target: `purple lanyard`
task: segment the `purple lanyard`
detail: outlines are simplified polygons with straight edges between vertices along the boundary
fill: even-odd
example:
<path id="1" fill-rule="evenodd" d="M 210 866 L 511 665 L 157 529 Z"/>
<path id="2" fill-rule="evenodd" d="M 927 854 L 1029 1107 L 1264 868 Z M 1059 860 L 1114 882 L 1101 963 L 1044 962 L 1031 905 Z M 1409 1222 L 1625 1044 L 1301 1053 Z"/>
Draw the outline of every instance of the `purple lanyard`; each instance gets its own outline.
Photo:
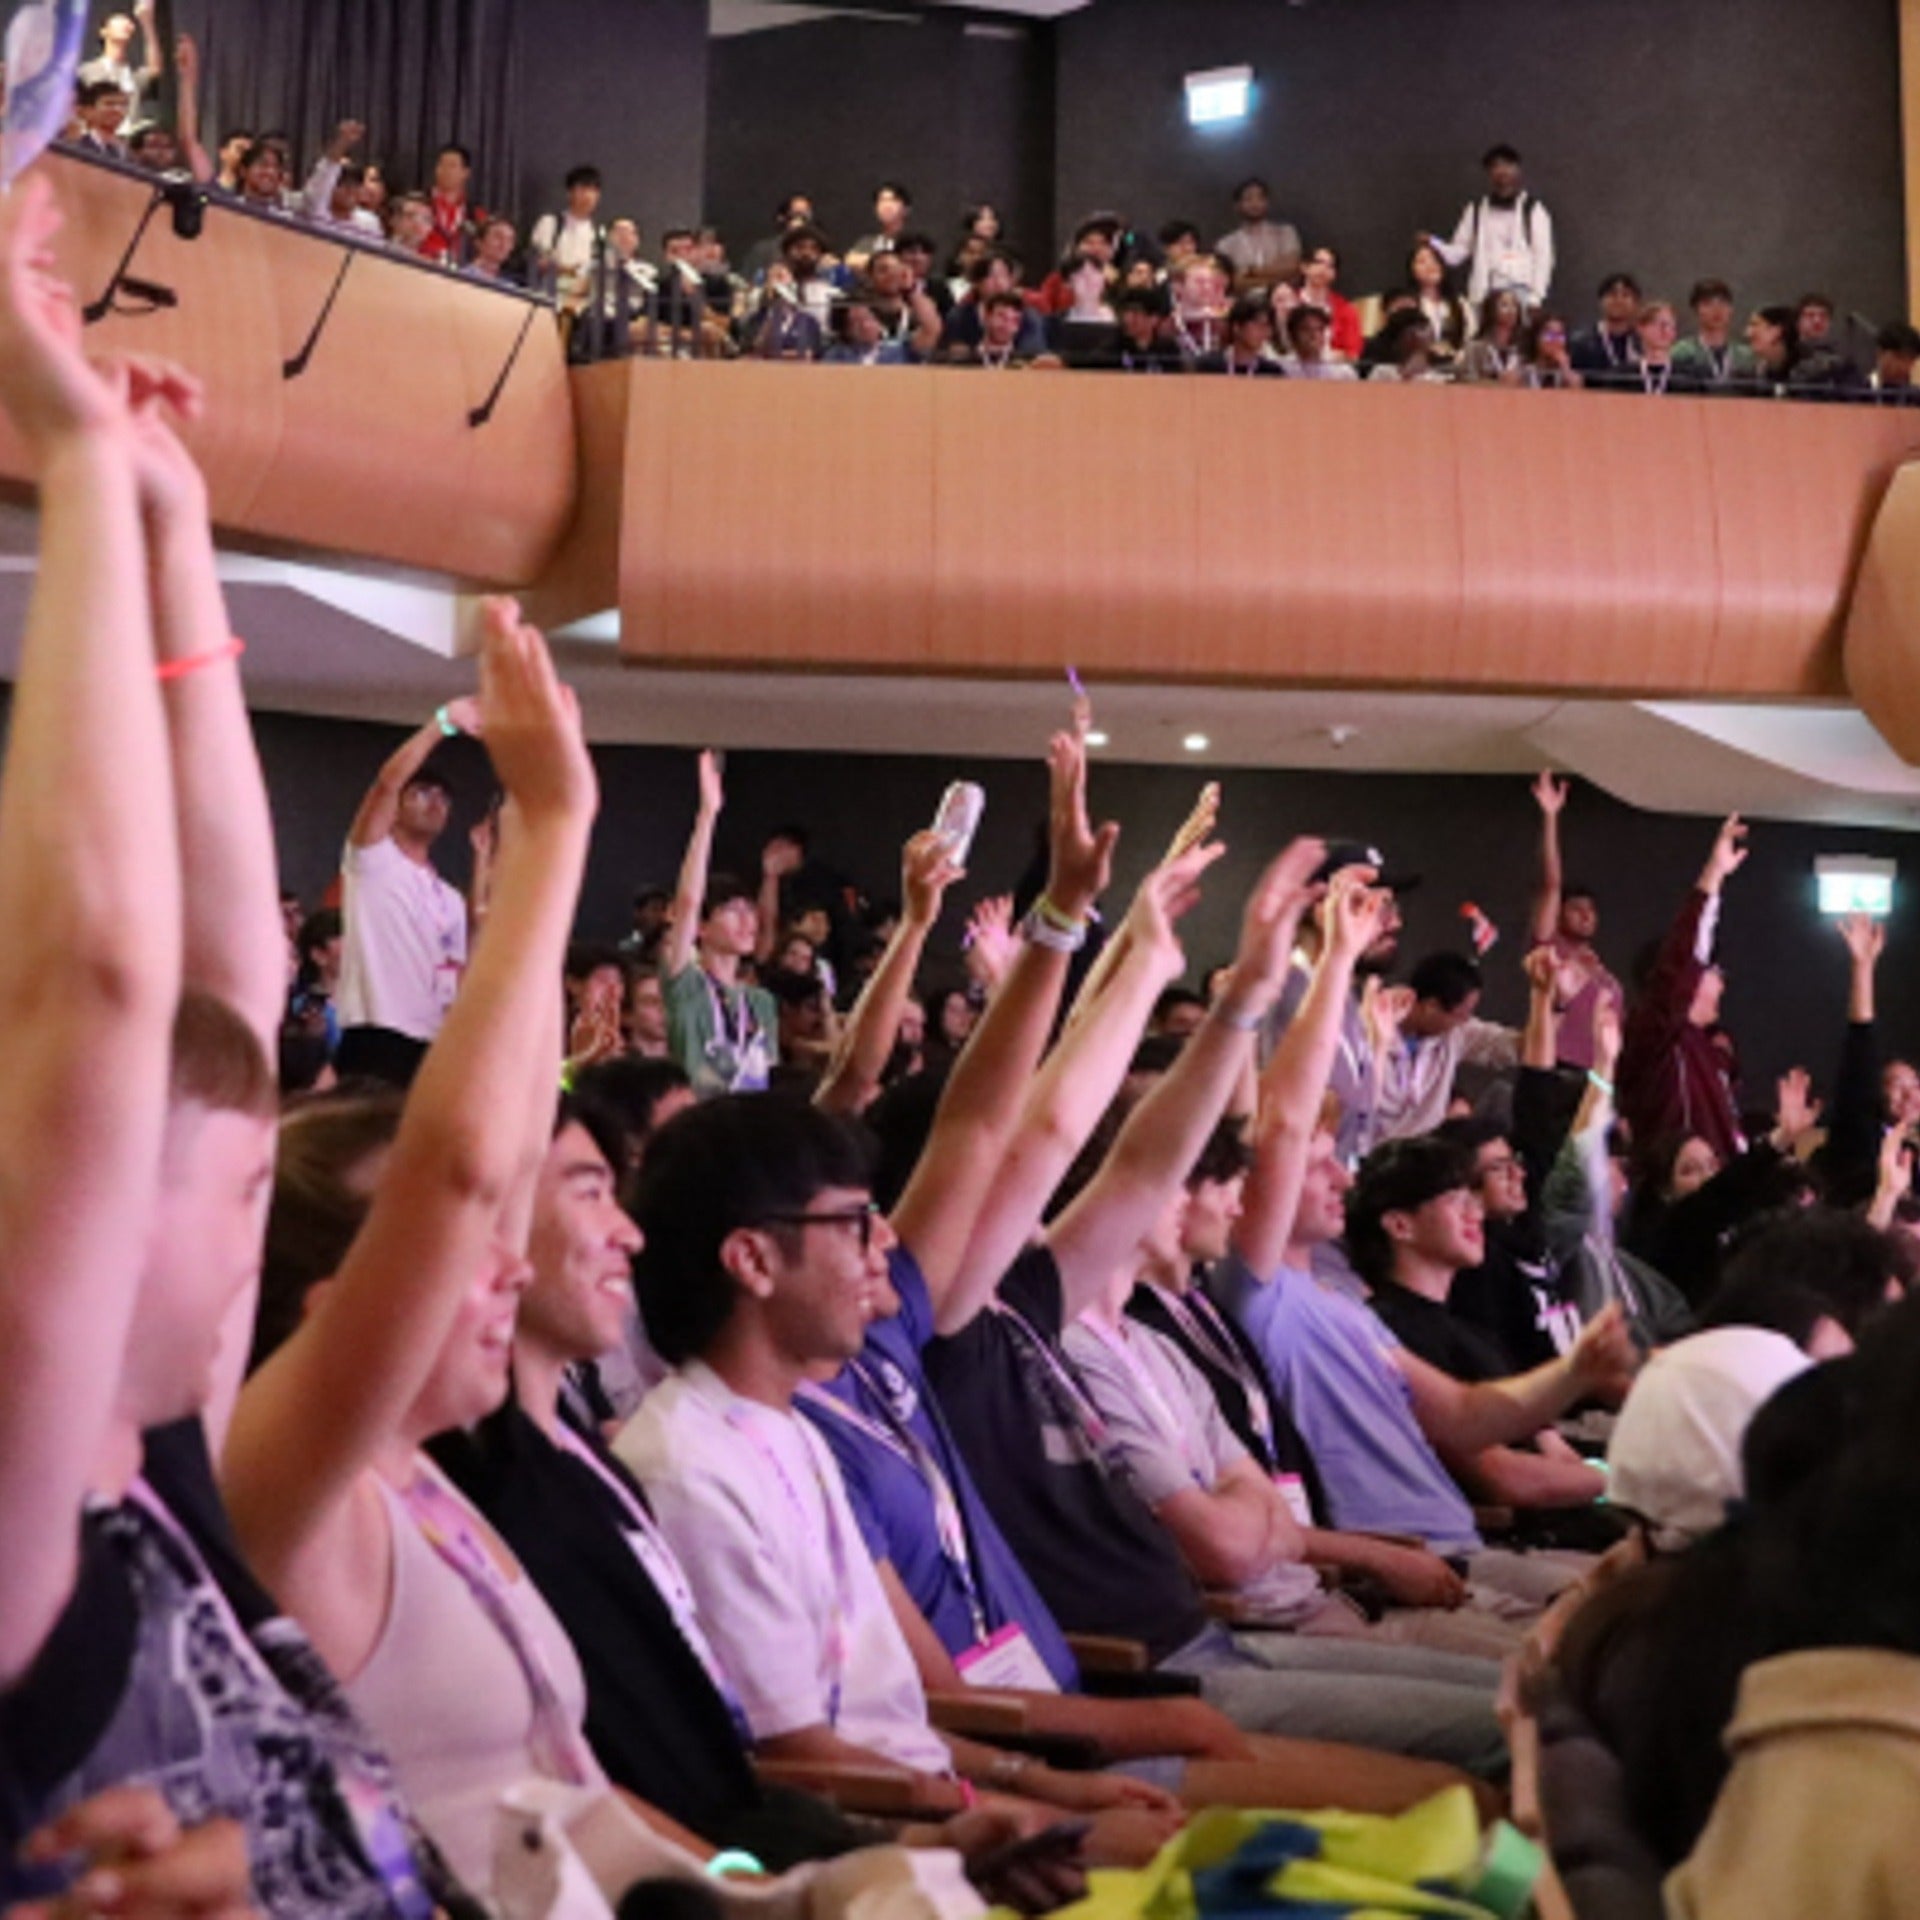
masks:
<path id="1" fill-rule="evenodd" d="M 463 1504 L 428 1471 L 417 1466 L 411 1480 L 396 1492 L 410 1519 L 441 1559 L 457 1573 L 488 1620 L 510 1647 L 527 1683 L 533 1709 L 529 1747 L 536 1767 L 550 1777 L 571 1785 L 594 1785 L 599 1774 L 562 1699 L 544 1653 L 528 1633 L 509 1597 L 506 1577 Z"/>
<path id="2" fill-rule="evenodd" d="M 837 1727 L 843 1702 L 845 1677 L 851 1660 L 852 1579 L 846 1545 L 829 1487 L 807 1443 L 807 1429 L 795 1419 L 800 1444 L 806 1449 L 821 1503 L 833 1590 L 832 1614 L 828 1624 L 824 1654 L 829 1677 L 827 1711 L 829 1730 Z M 814 1527 L 804 1499 L 777 1452 L 736 1407 L 726 1407 L 723 1416 L 729 1426 L 749 1442 L 773 1471 L 806 1538 Z"/>
<path id="3" fill-rule="evenodd" d="M 556 1426 L 557 1444 L 593 1472 L 618 1501 L 638 1539 L 631 1543 L 636 1558 L 661 1595 L 681 1634 L 713 1683 L 745 1745 L 753 1745 L 752 1729 L 738 1695 L 698 1622 L 696 1602 L 669 1541 L 644 1503 L 561 1418 Z"/>
<path id="4" fill-rule="evenodd" d="M 874 1404 L 884 1410 L 879 1421 L 820 1387 L 809 1384 L 799 1390 L 807 1403 L 854 1427 L 904 1460 L 922 1481 L 928 1493 L 942 1551 L 962 1589 L 977 1644 L 989 1636 L 989 1623 L 974 1574 L 968 1530 L 952 1485 L 936 1458 L 910 1426 L 892 1414 L 883 1390 L 856 1358 L 848 1363 L 848 1370 L 863 1384 Z"/>
<path id="5" fill-rule="evenodd" d="M 1250 1423 L 1271 1454 L 1274 1449 L 1275 1433 L 1268 1396 L 1232 1339 L 1230 1331 L 1217 1318 L 1218 1310 L 1199 1292 L 1184 1296 L 1155 1286 L 1154 1291 L 1176 1323 L 1211 1362 L 1233 1377 L 1247 1400 Z"/>
<path id="6" fill-rule="evenodd" d="M 996 1299 L 992 1310 L 1014 1329 L 1022 1341 L 1043 1366 L 1056 1390 L 1060 1408 L 1079 1430 L 1096 1457 L 1105 1465 L 1110 1464 L 1111 1436 L 1108 1424 L 1087 1392 L 1051 1344 L 1016 1308 Z"/>

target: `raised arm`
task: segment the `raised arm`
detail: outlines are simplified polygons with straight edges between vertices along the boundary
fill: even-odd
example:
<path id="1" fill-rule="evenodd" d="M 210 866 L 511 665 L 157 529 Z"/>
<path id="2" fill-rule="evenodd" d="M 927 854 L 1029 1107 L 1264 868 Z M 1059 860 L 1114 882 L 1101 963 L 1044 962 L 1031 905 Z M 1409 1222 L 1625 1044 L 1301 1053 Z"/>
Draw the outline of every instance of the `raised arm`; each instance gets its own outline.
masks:
<path id="1" fill-rule="evenodd" d="M 952 862 L 949 845 L 938 833 L 923 830 L 908 841 L 902 857 L 902 916 L 882 956 L 850 1014 L 813 1103 L 826 1111 L 858 1114 L 878 1093 L 928 936 L 939 917 L 946 889 L 962 875 Z"/>
<path id="2" fill-rule="evenodd" d="M 996 1174 L 1019 1114 L 1021 1099 L 1045 1048 L 1064 988 L 1070 955 L 1061 946 L 1023 940 L 999 990 L 962 1050 L 944 1090 L 925 1149 L 891 1221 L 922 1270 L 941 1325 L 947 1327 L 942 1306 L 955 1283 L 980 1205 Z M 1050 742 L 1049 873 L 1042 899 L 1056 919 L 1083 929 L 1109 878 L 1117 825 L 1091 826 L 1086 807 L 1086 748 L 1078 733 L 1062 732 Z"/>
<path id="3" fill-rule="evenodd" d="M 1148 874 L 1114 945 L 1124 947 L 1125 959 L 1100 988 L 1090 977 L 1072 1021 L 1028 1091 L 1006 1153 L 980 1201 L 961 1267 L 942 1307 L 941 1330 L 955 1332 L 983 1308 L 1002 1276 L 1039 1225 L 1048 1201 L 1121 1087 L 1158 993 L 1185 968 L 1174 925 L 1197 897 L 1197 877 L 1225 848 L 1197 848 Z"/>
<path id="4" fill-rule="evenodd" d="M 196 464 L 166 423 L 151 413 L 137 423 L 137 472 L 148 547 L 152 615 L 157 656 L 169 673 L 164 690 L 183 881 L 184 985 L 214 994 L 243 1017 L 271 1059 L 285 999 L 286 941 L 278 902 L 277 859 L 265 785 L 244 698 L 238 655 L 217 573 L 204 483 Z"/>
<path id="5" fill-rule="evenodd" d="M 246 1384 L 224 1456 L 228 1502 L 248 1554 L 271 1585 L 297 1610 L 304 1578 L 319 1574 L 353 1480 L 396 1435 L 426 1381 L 466 1292 L 501 1254 L 503 1211 L 518 1189 L 530 1156 L 529 1089 L 558 1072 L 556 993 L 597 796 L 573 698 L 558 684 L 544 643 L 507 600 L 487 603 L 481 701 L 488 749 L 508 795 L 492 922 L 410 1096 L 366 1223 L 298 1331 Z"/>
<path id="6" fill-rule="evenodd" d="M 349 828 L 348 845 L 358 848 L 374 846 L 392 834 L 403 789 L 448 735 L 448 731 L 478 733 L 482 728 L 481 709 L 472 699 L 462 698 L 450 702 L 390 754 L 363 798 Z"/>
<path id="7" fill-rule="evenodd" d="M 0 1039 L 0 1361 L 0 1686 L 19 1679 L 64 1607 L 75 1571 L 78 1518 L 111 1417 L 154 1205 L 167 1100 L 170 1030 L 181 979 L 178 851 L 163 711 L 154 666 L 130 415 L 161 400 L 191 407 L 198 390 L 155 362 L 97 371 L 84 361 L 72 293 L 52 275 L 51 242 L 59 221 L 45 179 L 30 173 L 0 205 L 0 399 L 39 481 L 39 544 L 0 791 Z"/>
<path id="8" fill-rule="evenodd" d="M 798 870 L 802 862 L 801 850 L 793 841 L 777 835 L 762 849 L 761 882 L 757 899 L 758 917 L 755 957 L 762 965 L 772 958 L 780 940 L 782 917 L 781 884 L 784 878 Z"/>
<path id="9" fill-rule="evenodd" d="M 1839 930 L 1848 950 L 1850 966 L 1848 1016 L 1835 1083 L 1829 1138 L 1822 1154 L 1841 1201 L 1850 1200 L 1866 1181 L 1880 1147 L 1882 1103 L 1880 1046 L 1876 1021 L 1876 970 L 1885 945 L 1885 923 L 1863 916 L 1850 916 L 1840 921 Z"/>
<path id="10" fill-rule="evenodd" d="M 194 178 L 205 185 L 215 177 L 214 165 L 202 142 L 198 92 L 199 60 L 197 44 L 189 34 L 182 33 L 177 37 L 175 54 L 177 107 L 176 114 L 176 134 L 179 147 Z"/>
<path id="11" fill-rule="evenodd" d="M 1540 868 L 1532 906 L 1531 941 L 1538 946 L 1552 940 L 1558 926 L 1564 880 L 1559 834 L 1560 816 L 1569 792 L 1564 782 L 1556 781 L 1550 769 L 1542 771 L 1531 790 L 1541 816 Z"/>
<path id="12" fill-rule="evenodd" d="M 139 35 L 142 59 L 138 71 L 140 80 L 145 87 L 152 87 L 165 76 L 164 49 L 155 24 L 156 0 L 134 0 L 133 15 Z"/>
<path id="13" fill-rule="evenodd" d="M 1221 1112 L 1260 1024 L 1279 995 L 1299 919 L 1313 898 L 1309 881 L 1326 854 L 1323 842 L 1296 840 L 1268 867 L 1249 898 L 1231 980 L 1168 1072 L 1134 1110 L 1096 1178 L 1056 1222 L 1047 1239 L 1060 1268 L 1068 1319 L 1100 1297 L 1119 1263 L 1129 1257 L 1170 1195 L 1184 1181 Z"/>
<path id="14" fill-rule="evenodd" d="M 719 759 L 712 750 L 702 750 L 698 760 L 699 800 L 677 882 L 671 918 L 661 949 L 660 970 L 664 978 L 673 979 L 691 965 L 710 871 L 714 833 L 725 799 Z"/>
<path id="15" fill-rule="evenodd" d="M 1290 1240 L 1313 1139 L 1341 1035 L 1356 959 L 1377 934 L 1386 910 L 1386 896 L 1366 889 L 1371 872 L 1351 868 L 1336 876 L 1320 913 L 1322 952 L 1306 994 L 1261 1078 L 1252 1165 L 1233 1245 L 1248 1269 L 1264 1280 L 1280 1267 Z"/>

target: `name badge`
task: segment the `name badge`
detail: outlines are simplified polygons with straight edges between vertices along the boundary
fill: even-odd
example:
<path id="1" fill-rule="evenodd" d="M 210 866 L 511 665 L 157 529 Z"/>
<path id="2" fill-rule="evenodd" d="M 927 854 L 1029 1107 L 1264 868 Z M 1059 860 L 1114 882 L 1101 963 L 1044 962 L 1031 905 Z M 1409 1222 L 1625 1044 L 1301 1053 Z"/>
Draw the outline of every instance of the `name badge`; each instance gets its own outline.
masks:
<path id="1" fill-rule="evenodd" d="M 1010 1624 L 955 1658 L 955 1667 L 969 1687 L 1058 1693 L 1058 1685 L 1021 1626 Z"/>

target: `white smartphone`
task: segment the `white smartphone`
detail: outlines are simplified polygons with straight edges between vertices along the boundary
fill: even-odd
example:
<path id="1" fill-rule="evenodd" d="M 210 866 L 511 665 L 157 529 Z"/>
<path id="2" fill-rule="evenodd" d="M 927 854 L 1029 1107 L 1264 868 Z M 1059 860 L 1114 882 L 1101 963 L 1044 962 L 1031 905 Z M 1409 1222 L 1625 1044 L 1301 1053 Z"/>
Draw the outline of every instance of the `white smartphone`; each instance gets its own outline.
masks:
<path id="1" fill-rule="evenodd" d="M 984 811 L 985 791 L 976 783 L 956 780 L 945 790 L 931 829 L 946 841 L 951 859 L 956 866 L 964 867 Z"/>

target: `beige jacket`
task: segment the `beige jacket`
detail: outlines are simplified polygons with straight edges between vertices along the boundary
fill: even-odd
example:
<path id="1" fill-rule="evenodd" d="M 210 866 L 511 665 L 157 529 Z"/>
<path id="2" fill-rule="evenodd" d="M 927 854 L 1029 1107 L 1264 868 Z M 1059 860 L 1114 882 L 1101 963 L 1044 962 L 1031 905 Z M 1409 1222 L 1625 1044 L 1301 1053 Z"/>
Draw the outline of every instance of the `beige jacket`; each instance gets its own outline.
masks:
<path id="1" fill-rule="evenodd" d="M 1920 1842 L 1915 1832 L 1920 1805 L 1920 1657 L 1870 1649 L 1836 1648 L 1793 1653 L 1758 1663 L 1746 1671 L 1727 1739 L 1734 1765 L 1698 1847 L 1664 1884 L 1670 1920 L 1920 1920 Z"/>

